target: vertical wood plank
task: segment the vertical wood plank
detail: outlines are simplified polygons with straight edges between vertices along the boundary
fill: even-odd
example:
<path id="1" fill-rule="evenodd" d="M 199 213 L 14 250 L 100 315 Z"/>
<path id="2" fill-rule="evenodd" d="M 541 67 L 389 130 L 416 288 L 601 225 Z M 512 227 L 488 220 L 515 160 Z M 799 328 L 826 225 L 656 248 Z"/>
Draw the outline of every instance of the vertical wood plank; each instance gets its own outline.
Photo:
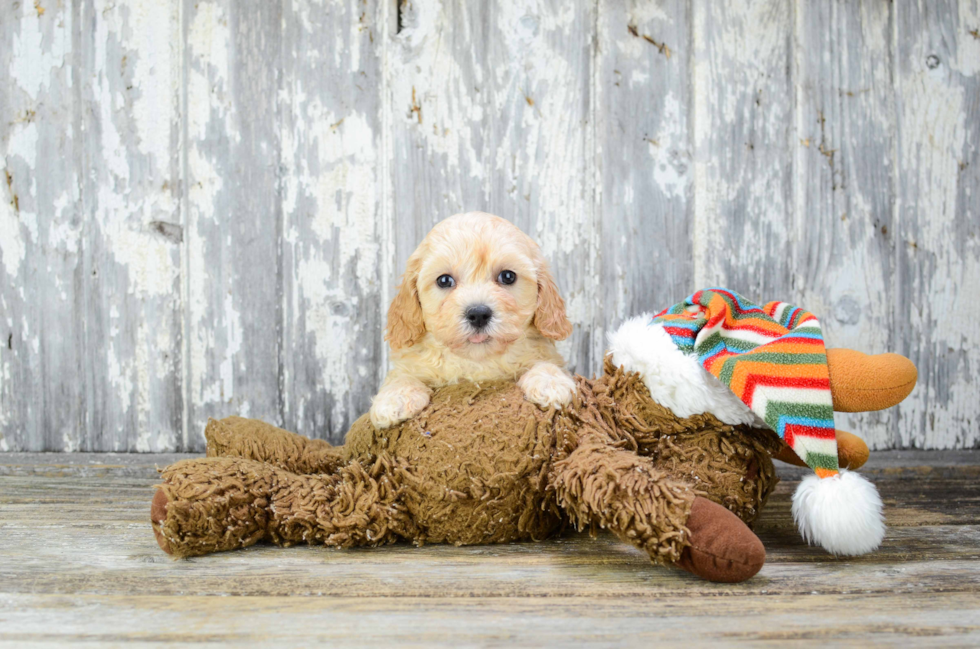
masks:
<path id="1" fill-rule="evenodd" d="M 180 374 L 180 306 L 179 291 L 181 226 L 179 214 L 178 115 L 179 54 L 171 45 L 179 40 L 178 5 L 171 3 L 91 0 L 82 3 L 75 37 L 79 40 L 83 157 L 79 160 L 84 225 L 82 230 L 84 323 L 82 382 L 85 387 L 86 420 L 81 450 L 162 451 L 174 448 L 181 427 Z"/>
<path id="2" fill-rule="evenodd" d="M 694 290 L 694 266 L 692 246 L 691 199 L 693 163 L 689 117 L 691 108 L 690 77 L 690 3 L 676 1 L 601 0 L 598 7 L 598 45 L 596 69 L 597 151 L 601 181 L 599 224 L 602 249 L 602 272 L 599 278 L 602 305 L 598 335 L 630 317 L 669 306 Z"/>
<path id="3" fill-rule="evenodd" d="M 17 328 L 21 366 L 18 395 L 22 449 L 152 451 L 172 449 L 180 422 L 179 224 L 177 194 L 177 59 L 169 45 L 179 37 L 176 7 L 132 1 L 107 4 L 93 0 L 69 6 L 23 3 L 19 33 L 15 38 L 14 76 L 25 73 L 24 83 L 15 83 L 8 106 L 21 112 L 22 128 L 14 126 L 13 151 L 18 159 L 6 161 L 10 209 L 27 231 L 32 249 L 24 283 L 10 278 L 21 290 L 20 322 L 9 318 L 8 351 L 13 356 L 13 328 Z M 6 265 L 8 273 L 16 266 L 13 246 Z"/>
<path id="4" fill-rule="evenodd" d="M 79 285 L 85 281 L 79 239 L 82 227 L 78 174 L 74 163 L 79 147 L 77 84 L 73 86 L 77 42 L 72 42 L 76 17 L 71 7 L 53 6 L 41 14 L 28 2 L 5 7 L 0 15 L 0 203 L 0 451 L 53 450 L 77 450 L 86 431 L 84 389 L 81 380 L 85 305 Z"/>
<path id="5" fill-rule="evenodd" d="M 980 19 L 980 7 L 975 0 L 936 2 L 922 0 L 897 4 L 898 156 L 897 258 L 895 328 L 898 341 L 919 367 L 919 384 L 912 396 L 899 407 L 901 422 L 895 441 L 898 445 L 932 448 L 957 448 L 977 446 L 980 404 L 977 394 L 977 378 L 980 365 L 980 303 L 974 298 L 980 291 L 980 211 L 977 193 L 980 182 Z"/>
<path id="6" fill-rule="evenodd" d="M 185 336 L 185 367 L 188 390 L 184 446 L 191 451 L 203 448 L 202 431 L 208 417 L 237 413 L 282 424 L 279 367 L 282 281 L 280 273 L 279 244 L 282 224 L 279 179 L 280 150 L 278 100 L 281 53 L 281 7 L 279 2 L 226 0 L 202 2 L 184 1 L 186 40 L 186 229 L 184 258 Z"/>
<path id="7" fill-rule="evenodd" d="M 381 247 L 382 69 L 379 1 L 339 0 L 318 4 L 288 1 L 284 15 L 284 44 L 282 101 L 283 189 L 283 377 L 285 426 L 308 435 L 341 442 L 351 422 L 367 410 L 377 388 L 378 366 L 382 363 Z"/>
<path id="8" fill-rule="evenodd" d="M 694 4 L 693 123 L 696 161 L 694 167 L 694 234 L 695 282 L 698 287 L 723 285 L 754 299 L 774 299 L 792 295 L 793 281 L 792 223 L 793 219 L 793 160 L 789 143 L 793 135 L 792 6 L 781 0 L 730 3 L 700 2 Z"/>
<path id="9" fill-rule="evenodd" d="M 895 344 L 892 325 L 895 228 L 893 222 L 896 129 L 892 50 L 893 4 L 836 2 L 828 3 L 797 2 L 795 60 L 797 79 L 796 141 L 789 143 L 795 152 L 795 235 L 797 256 L 794 261 L 797 281 L 793 297 L 820 317 L 829 345 L 878 353 L 891 350 Z M 890 447 L 895 437 L 893 410 L 878 413 L 838 416 L 838 424 L 864 438 L 874 448 Z"/>
<path id="10" fill-rule="evenodd" d="M 510 218 L 541 245 L 564 296 L 569 318 L 574 327 L 571 337 L 557 344 L 570 369 L 586 374 L 601 368 L 601 349 L 596 353 L 595 325 L 599 311 L 599 234 L 595 212 L 595 178 L 596 174 L 593 82 L 596 9 L 593 2 L 538 2 L 534 0 L 510 0 L 489 4 L 492 11 L 487 24 L 490 49 L 486 58 L 476 60 L 488 78 L 488 111 L 485 172 L 488 211 Z"/>
<path id="11" fill-rule="evenodd" d="M 393 239 L 395 265 L 387 281 L 394 285 L 409 254 L 434 223 L 459 211 L 488 210 L 513 221 L 541 244 L 554 269 L 576 331 L 561 347 L 572 368 L 586 372 L 593 368 L 592 326 L 596 310 L 598 236 L 594 223 L 591 99 L 592 41 L 595 17 L 593 3 L 530 2 L 442 3 L 435 0 L 402 3 L 402 30 L 390 45 L 389 63 Z"/>

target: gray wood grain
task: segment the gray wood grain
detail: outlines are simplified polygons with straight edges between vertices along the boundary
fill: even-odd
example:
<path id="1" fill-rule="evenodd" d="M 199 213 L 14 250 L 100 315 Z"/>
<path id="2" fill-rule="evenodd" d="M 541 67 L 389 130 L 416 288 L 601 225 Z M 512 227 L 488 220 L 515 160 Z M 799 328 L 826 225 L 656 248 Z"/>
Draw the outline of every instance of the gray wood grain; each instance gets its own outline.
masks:
<path id="1" fill-rule="evenodd" d="M 828 344 L 876 353 L 894 350 L 893 328 L 895 244 L 894 207 L 896 198 L 894 153 L 896 144 L 895 94 L 892 82 L 894 7 L 891 3 L 819 3 L 797 2 L 797 44 L 795 49 L 796 101 L 796 137 L 789 144 L 795 160 L 794 184 L 795 212 L 792 236 L 795 240 L 793 299 L 820 316 Z M 895 443 L 895 410 L 838 417 L 838 426 L 859 432 L 872 447 L 887 448 Z"/>
<path id="2" fill-rule="evenodd" d="M 177 59 L 170 56 L 170 43 L 180 39 L 176 5 L 161 4 L 134 13 L 124 4 L 106 7 L 94 2 L 80 2 L 71 7 L 17 3 L 4 23 L 5 57 L 9 102 L 4 102 L 6 202 L 3 207 L 4 307 L 8 327 L 2 373 L 4 407 L 0 411 L 1 445 L 11 448 L 148 451 L 174 448 L 180 424 L 180 346 L 178 169 L 177 162 Z"/>
<path id="3" fill-rule="evenodd" d="M 185 150 L 186 206 L 184 285 L 185 348 L 184 369 L 186 395 L 183 450 L 203 449 L 203 428 L 207 418 L 240 412 L 281 425 L 283 406 L 280 387 L 282 291 L 280 256 L 283 221 L 280 194 L 280 137 L 278 120 L 281 59 L 281 7 L 278 2 L 225 0 L 201 3 L 185 0 L 186 42 Z"/>
<path id="4" fill-rule="evenodd" d="M 908 2 L 897 5 L 896 92 L 898 108 L 898 178 L 895 330 L 897 346 L 917 363 L 920 373 L 918 389 L 898 410 L 900 421 L 895 438 L 896 445 L 937 447 L 978 446 L 977 424 L 980 419 L 977 378 L 980 361 L 980 313 L 973 298 L 980 290 L 980 216 L 977 193 L 980 182 L 980 44 L 980 7 L 976 1 L 957 2 Z"/>
<path id="5" fill-rule="evenodd" d="M 746 3 L 699 2 L 694 5 L 692 34 L 694 57 L 692 77 L 694 148 L 694 233 L 695 283 L 697 287 L 724 286 L 755 299 L 767 300 L 791 294 L 793 287 L 794 238 L 790 226 L 793 221 L 793 151 L 789 146 L 793 133 L 793 111 L 792 48 L 794 27 L 792 5 L 781 0 L 769 0 Z"/>
<path id="6" fill-rule="evenodd" d="M 6 3 L 0 15 L 0 158 L 4 167 L 0 177 L 0 365 L 0 451 L 54 448 L 77 448 L 87 432 L 84 387 L 81 380 L 85 314 L 83 251 L 79 243 L 84 225 L 75 157 L 82 158 L 80 87 L 72 81 L 81 79 L 74 64 L 73 15 L 70 8 L 53 8 L 49 15 L 39 17 L 33 7 Z M 45 174 L 34 173 L 43 165 Z"/>
<path id="7" fill-rule="evenodd" d="M 92 0 L 79 4 L 79 24 L 89 28 L 75 30 L 77 71 L 81 73 L 80 156 L 76 161 L 82 204 L 82 277 L 84 338 L 75 342 L 81 346 L 83 366 L 80 379 L 85 389 L 85 435 L 79 446 L 85 450 L 159 451 L 173 448 L 179 437 L 181 398 L 179 371 L 181 319 L 179 293 L 181 227 L 179 209 L 178 118 L 179 58 L 170 45 L 179 39 L 178 7 L 174 3 L 139 7 L 125 3 L 108 5 Z M 47 407 L 57 412 L 56 400 Z"/>
<path id="8" fill-rule="evenodd" d="M 690 3 L 683 2 L 614 1 L 600 1 L 598 8 L 598 41 L 596 66 L 597 156 L 600 171 L 599 216 L 602 271 L 599 276 L 601 311 L 596 333 L 600 340 L 626 318 L 667 307 L 694 291 L 692 176 L 694 162 L 690 121 L 691 93 Z"/>
<path id="9" fill-rule="evenodd" d="M 723 284 L 758 299 L 791 299 L 820 314 L 831 345 L 907 353 L 919 365 L 921 384 L 905 404 L 885 413 L 841 417 L 839 424 L 865 437 L 873 447 L 969 448 L 980 445 L 976 368 L 980 366 L 980 314 L 969 297 L 980 291 L 980 221 L 976 208 L 980 177 L 980 9 L 976 0 L 812 3 L 784 0 L 731 3 L 619 0 L 457 2 L 364 0 L 21 2 L 5 2 L 0 13 L 0 450 L 200 451 L 206 417 L 240 412 L 334 441 L 366 409 L 387 366 L 383 316 L 407 257 L 434 222 L 461 210 L 483 209 L 509 217 L 541 243 L 555 271 L 577 330 L 560 348 L 579 372 L 598 371 L 606 333 L 626 317 L 667 306 L 699 287 Z"/>
<path id="10" fill-rule="evenodd" d="M 376 389 L 383 355 L 381 333 L 385 323 L 381 292 L 382 278 L 382 95 L 382 3 L 350 0 L 323 4 L 286 3 L 284 11 L 281 108 L 283 217 L 282 248 L 282 366 L 283 416 L 287 428 L 340 443 L 351 422 L 370 407 L 370 399 Z"/>

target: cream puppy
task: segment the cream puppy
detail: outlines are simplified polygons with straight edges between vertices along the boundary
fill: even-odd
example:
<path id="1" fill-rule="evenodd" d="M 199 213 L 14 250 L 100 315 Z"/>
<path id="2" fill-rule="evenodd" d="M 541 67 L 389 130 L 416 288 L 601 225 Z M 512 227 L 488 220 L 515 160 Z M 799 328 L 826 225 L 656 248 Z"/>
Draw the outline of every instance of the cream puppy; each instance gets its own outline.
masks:
<path id="1" fill-rule="evenodd" d="M 450 217 L 436 225 L 409 258 L 407 268 L 389 311 L 385 338 L 393 351 L 393 367 L 372 403 L 370 415 L 373 425 L 383 429 L 415 416 L 429 403 L 432 388 L 465 380 L 516 379 L 527 399 L 543 407 L 568 405 L 576 387 L 552 341 L 565 339 L 572 332 L 562 299 L 537 244 L 507 220 L 486 213 L 472 212 Z"/>

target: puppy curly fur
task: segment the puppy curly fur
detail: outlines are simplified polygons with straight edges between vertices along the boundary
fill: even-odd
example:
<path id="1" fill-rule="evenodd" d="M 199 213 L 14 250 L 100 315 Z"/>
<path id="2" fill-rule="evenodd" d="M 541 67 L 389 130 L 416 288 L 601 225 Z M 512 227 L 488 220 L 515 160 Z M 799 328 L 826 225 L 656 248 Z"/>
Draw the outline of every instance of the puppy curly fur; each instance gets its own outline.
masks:
<path id="1" fill-rule="evenodd" d="M 413 253 L 389 310 L 385 337 L 392 350 L 393 368 L 373 401 L 370 414 L 373 425 L 384 429 L 412 417 L 428 405 L 433 388 L 468 380 L 517 380 L 526 398 L 544 407 L 568 405 L 576 388 L 554 344 L 572 333 L 565 305 L 538 245 L 513 224 L 499 217 L 478 211 L 452 216 L 436 225 Z M 488 306 L 494 313 L 486 329 L 475 331 L 465 319 L 466 309 L 477 304 Z M 498 275 L 505 270 L 516 272 L 517 280 L 508 286 L 498 282 Z M 449 289 L 438 286 L 436 279 L 450 274 L 455 284 Z"/>

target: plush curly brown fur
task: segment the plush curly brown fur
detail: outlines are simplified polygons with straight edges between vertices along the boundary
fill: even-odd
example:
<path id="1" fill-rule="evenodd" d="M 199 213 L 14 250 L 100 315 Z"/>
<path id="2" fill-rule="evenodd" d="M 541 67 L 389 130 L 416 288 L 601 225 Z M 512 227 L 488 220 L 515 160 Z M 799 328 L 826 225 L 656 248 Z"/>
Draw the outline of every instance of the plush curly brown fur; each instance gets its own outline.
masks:
<path id="1" fill-rule="evenodd" d="M 164 519 L 153 526 L 170 552 L 180 557 L 247 546 L 263 539 L 282 545 L 309 543 L 343 547 L 386 544 L 401 539 L 462 545 L 545 539 L 569 522 L 580 528 L 607 528 L 624 541 L 646 551 L 654 562 L 677 562 L 688 542 L 687 522 L 695 496 L 704 496 L 728 508 L 748 523 L 755 519 L 777 481 L 770 458 L 779 441 L 769 432 L 725 425 L 709 414 L 680 419 L 652 401 L 639 376 L 607 365 L 605 375 L 594 379 L 577 378 L 578 392 L 570 408 L 544 411 L 526 400 L 514 382 L 463 383 L 436 390 L 429 405 L 418 417 L 390 429 L 376 430 L 365 415 L 353 424 L 342 448 L 311 440 L 255 420 L 232 417 L 207 424 L 207 458 L 177 462 L 163 471 L 161 486 L 168 503 Z"/>

